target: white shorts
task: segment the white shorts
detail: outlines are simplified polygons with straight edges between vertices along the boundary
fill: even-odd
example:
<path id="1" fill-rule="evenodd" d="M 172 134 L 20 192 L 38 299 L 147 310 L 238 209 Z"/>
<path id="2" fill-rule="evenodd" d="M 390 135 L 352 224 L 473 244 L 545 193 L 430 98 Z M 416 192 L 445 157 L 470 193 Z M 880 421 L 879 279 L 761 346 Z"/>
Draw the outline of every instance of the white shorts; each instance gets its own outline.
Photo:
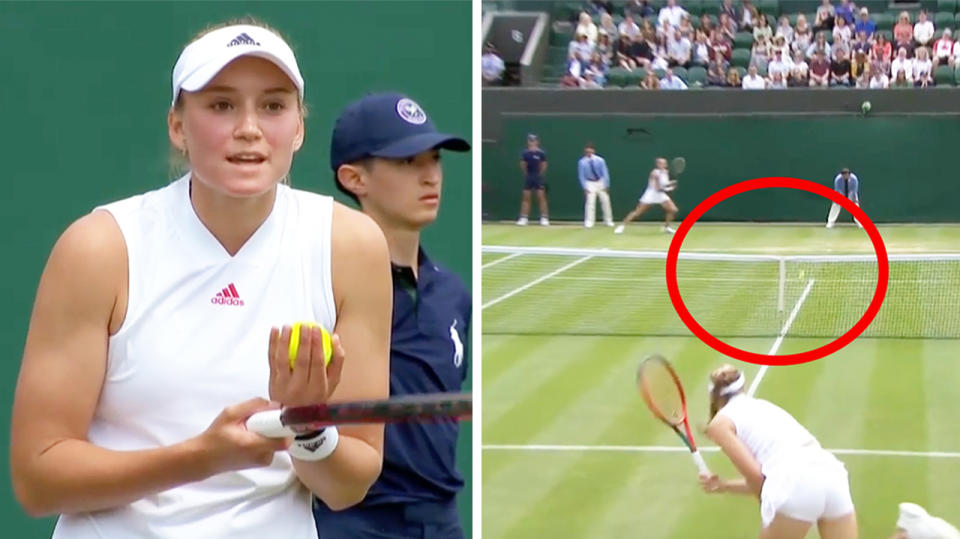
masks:
<path id="1" fill-rule="evenodd" d="M 812 459 L 798 458 L 792 462 L 784 461 L 779 465 L 763 472 L 766 476 L 761 493 L 761 517 L 763 527 L 767 527 L 773 520 L 776 514 L 808 522 L 815 523 L 821 519 L 834 519 L 853 513 L 855 509 L 850 492 L 847 472 L 843 464 L 824 450 L 822 455 Z"/>
<path id="2" fill-rule="evenodd" d="M 671 200 L 669 196 L 665 192 L 649 190 L 644 191 L 644 192 L 639 200 L 641 204 L 663 204 Z"/>

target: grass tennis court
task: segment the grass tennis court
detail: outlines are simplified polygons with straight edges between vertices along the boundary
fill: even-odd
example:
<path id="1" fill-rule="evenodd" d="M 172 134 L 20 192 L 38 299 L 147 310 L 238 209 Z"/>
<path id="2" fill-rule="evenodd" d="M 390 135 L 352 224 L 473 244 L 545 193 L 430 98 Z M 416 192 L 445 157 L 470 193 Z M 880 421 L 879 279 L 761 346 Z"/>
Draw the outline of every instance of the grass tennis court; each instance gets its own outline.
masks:
<path id="1" fill-rule="evenodd" d="M 649 328 L 657 320 L 677 318 L 669 304 L 652 298 L 665 293 L 662 266 L 646 260 L 643 279 L 625 272 L 603 273 L 618 261 L 595 256 L 565 269 L 579 258 L 523 254 L 483 253 L 483 537 L 559 537 L 730 538 L 755 537 L 759 529 L 759 506 L 749 497 L 704 494 L 697 483 L 695 468 L 674 434 L 653 419 L 634 389 L 635 368 L 645 354 L 659 350 L 677 366 L 688 390 L 693 424 L 707 420 L 706 375 L 724 359 L 687 332 Z M 912 501 L 955 524 L 960 523 L 960 424 L 955 420 L 960 376 L 959 339 L 861 338 L 835 355 L 812 364 L 764 369 L 755 393 L 787 409 L 847 465 L 863 537 L 888 537 L 894 528 L 898 502 Z M 759 254 L 872 254 L 866 235 L 852 226 L 827 231 L 818 226 L 697 224 L 685 241 L 683 251 Z M 921 267 L 899 276 L 892 270 L 888 298 L 901 306 L 880 311 L 888 326 L 914 334 L 930 323 L 955 328 L 960 314 L 960 288 L 953 286 L 960 262 L 941 263 L 945 269 L 931 272 Z M 484 226 L 483 245 L 666 251 L 670 240 L 653 224 L 631 226 L 623 236 L 614 236 L 609 228 Z M 960 226 L 881 226 L 889 253 L 960 253 Z M 755 327 L 756 310 L 770 307 L 730 271 L 729 297 L 721 298 L 728 318 Z M 827 318 L 846 307 L 843 286 L 818 297 L 815 283 L 796 316 L 797 328 L 805 327 L 802 317 Z M 777 353 L 796 353 L 824 344 L 824 338 L 795 337 L 788 330 Z M 768 353 L 776 336 L 725 338 L 731 345 Z M 706 446 L 706 462 L 723 477 L 734 473 L 727 459 Z M 745 364 L 751 386 L 762 368 Z M 629 332 L 630 320 L 640 318 L 644 326 Z M 927 307 L 909 310 L 911 296 Z M 788 311 L 800 297 L 786 293 Z M 710 276 L 716 266 L 707 265 L 699 272 Z M 551 290 L 569 287 L 569 297 Z M 623 327 L 624 331 L 602 331 L 602 327 Z M 710 294 L 691 288 L 690 296 Z"/>

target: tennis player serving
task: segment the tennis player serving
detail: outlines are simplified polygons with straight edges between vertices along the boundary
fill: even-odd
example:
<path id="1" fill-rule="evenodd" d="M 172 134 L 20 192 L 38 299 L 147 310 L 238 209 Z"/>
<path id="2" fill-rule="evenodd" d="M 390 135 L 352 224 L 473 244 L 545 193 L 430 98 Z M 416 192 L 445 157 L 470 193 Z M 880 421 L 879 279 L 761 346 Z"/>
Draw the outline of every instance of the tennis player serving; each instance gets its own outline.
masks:
<path id="1" fill-rule="evenodd" d="M 760 500 L 762 527 L 760 539 L 803 539 L 813 524 L 817 524 L 821 539 L 856 539 L 858 527 L 845 467 L 833 454 L 822 449 L 816 438 L 783 409 L 767 401 L 744 394 L 745 375 L 730 365 L 724 365 L 711 374 L 709 386 L 711 420 L 705 432 L 730 459 L 743 477 L 737 480 L 721 480 L 715 475 L 701 476 L 700 482 L 707 493 L 725 492 L 757 496 Z"/>
<path id="2" fill-rule="evenodd" d="M 14 401 L 11 442 L 12 480 L 19 501 L 31 515 L 60 514 L 54 538 L 147 537 L 155 538 L 268 537 L 316 539 L 309 490 L 333 507 L 343 508 L 359 502 L 382 470 L 383 425 L 330 427 L 302 438 L 268 438 L 245 429 L 246 418 L 265 409 L 340 400 L 384 399 L 388 394 L 388 356 L 391 303 L 390 262 L 385 238 L 373 219 L 323 197 L 282 184 L 304 139 L 304 84 L 293 51 L 277 33 L 252 20 L 208 30 L 184 48 L 174 68 L 167 126 L 171 145 L 186 157 L 190 172 L 165 187 L 100 207 L 73 223 L 58 240 L 41 277 Z M 327 368 L 319 329 L 302 331 L 296 365 L 289 365 L 290 323 L 313 320 L 333 331 L 333 359 Z"/>
<path id="3" fill-rule="evenodd" d="M 617 235 L 623 233 L 627 224 L 639 217 L 652 205 L 661 205 L 665 212 L 665 223 L 662 231 L 673 234 L 675 230 L 671 226 L 678 209 L 668 193 L 675 186 L 675 182 L 671 181 L 666 158 L 660 157 L 655 160 L 655 167 L 649 174 L 647 187 L 641 196 L 637 205 L 614 231 Z"/>

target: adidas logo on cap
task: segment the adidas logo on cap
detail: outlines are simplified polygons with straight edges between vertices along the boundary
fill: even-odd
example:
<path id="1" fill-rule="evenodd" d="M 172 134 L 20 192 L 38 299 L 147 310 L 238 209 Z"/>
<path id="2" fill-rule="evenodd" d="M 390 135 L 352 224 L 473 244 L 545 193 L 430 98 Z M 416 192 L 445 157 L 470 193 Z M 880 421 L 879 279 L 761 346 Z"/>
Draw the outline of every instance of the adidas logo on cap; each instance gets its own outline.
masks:
<path id="1" fill-rule="evenodd" d="M 227 46 L 230 47 L 238 45 L 253 45 L 260 46 L 260 43 L 251 38 L 248 34 L 244 32 L 239 35 L 229 42 Z"/>

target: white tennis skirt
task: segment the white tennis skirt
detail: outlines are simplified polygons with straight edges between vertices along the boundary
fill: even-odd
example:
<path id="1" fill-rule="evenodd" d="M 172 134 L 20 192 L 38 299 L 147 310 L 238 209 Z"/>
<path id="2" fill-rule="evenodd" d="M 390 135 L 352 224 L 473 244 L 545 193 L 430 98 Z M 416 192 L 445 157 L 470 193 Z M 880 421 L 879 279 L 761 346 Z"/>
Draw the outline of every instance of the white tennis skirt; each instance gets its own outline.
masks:
<path id="1" fill-rule="evenodd" d="M 661 191 L 649 190 L 645 190 L 639 200 L 644 204 L 663 204 L 671 200 L 668 194 Z"/>
<path id="2" fill-rule="evenodd" d="M 764 466 L 765 479 L 761 494 L 761 517 L 763 527 L 767 527 L 777 514 L 804 521 L 814 523 L 824 518 L 829 519 L 842 517 L 854 512 L 854 505 L 851 498 L 847 471 L 843 463 L 827 451 L 818 448 L 801 451 L 791 456 L 777 459 L 776 463 Z"/>

